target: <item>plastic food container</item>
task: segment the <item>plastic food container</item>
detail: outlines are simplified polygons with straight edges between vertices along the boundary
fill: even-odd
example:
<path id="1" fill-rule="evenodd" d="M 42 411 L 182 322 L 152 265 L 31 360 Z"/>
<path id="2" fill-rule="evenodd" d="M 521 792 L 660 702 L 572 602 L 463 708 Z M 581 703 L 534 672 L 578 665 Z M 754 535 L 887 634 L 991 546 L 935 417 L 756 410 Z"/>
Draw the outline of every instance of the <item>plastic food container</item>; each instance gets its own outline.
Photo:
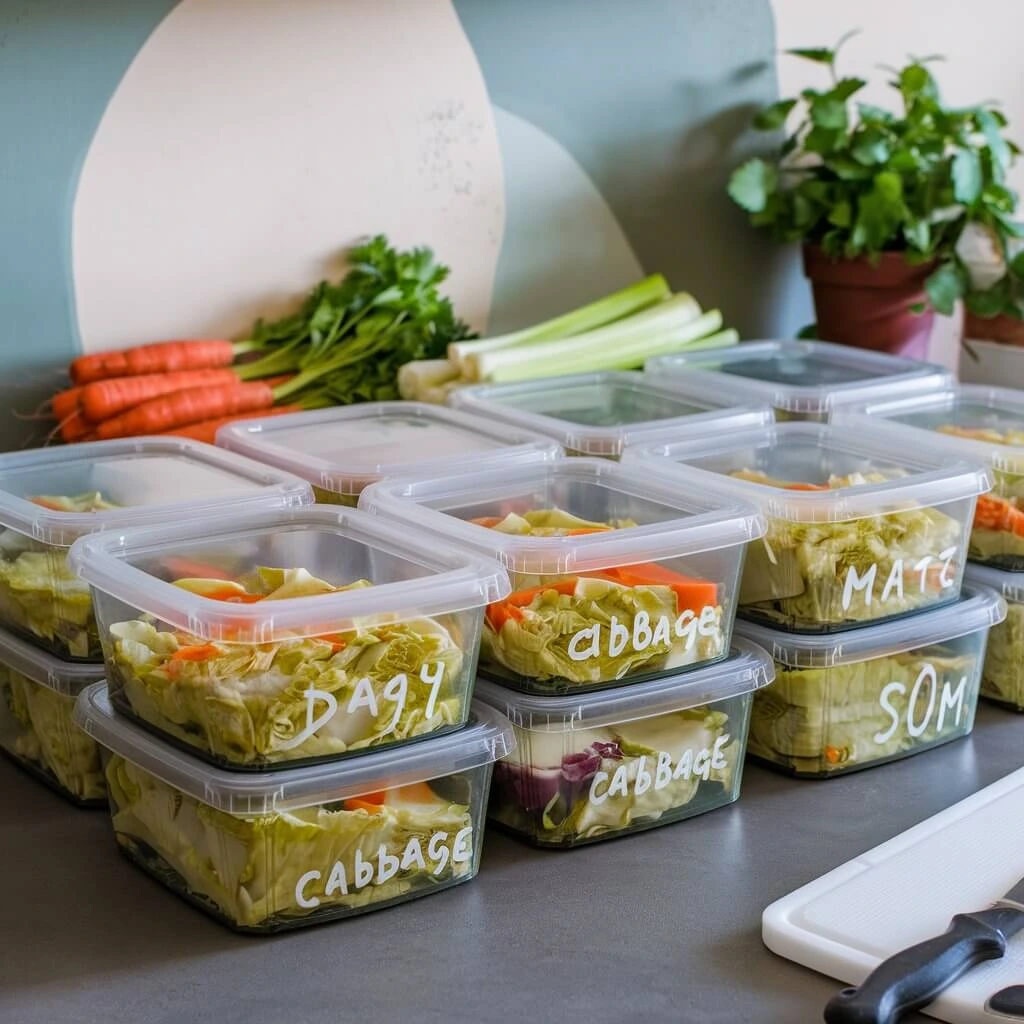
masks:
<path id="1" fill-rule="evenodd" d="M 701 388 L 711 399 L 728 403 L 768 403 L 774 408 L 777 420 L 800 420 L 827 421 L 834 407 L 841 403 L 907 395 L 940 389 L 954 383 L 952 374 L 941 367 L 892 355 L 823 342 L 773 341 L 745 342 L 727 349 L 703 350 L 654 358 L 645 365 L 645 372 L 667 383 L 674 375 L 686 380 L 691 387 Z"/>
<path id="2" fill-rule="evenodd" d="M 476 704 L 466 729 L 399 751 L 379 751 L 355 760 L 253 775 L 214 769 L 145 733 L 113 710 L 104 684 L 85 689 L 76 707 L 77 720 L 102 748 L 115 836 L 124 855 L 163 884 L 238 932 L 267 933 L 347 917 L 404 902 L 472 879 L 478 867 L 492 762 L 513 750 L 514 736 L 510 724 L 489 708 Z"/>
<path id="3" fill-rule="evenodd" d="M 467 471 L 494 463 L 509 464 L 554 458 L 562 453 L 549 437 L 437 406 L 412 402 L 378 402 L 241 422 L 220 429 L 217 444 L 294 474 L 312 483 L 317 502 L 355 506 L 364 487 L 382 477 L 423 471 L 426 466 L 439 472 Z"/>
<path id="4" fill-rule="evenodd" d="M 530 697 L 481 679 L 477 696 L 509 717 L 515 726 L 516 750 L 496 764 L 488 814 L 492 820 L 539 847 L 565 848 L 624 835 L 695 816 L 735 801 L 739 795 L 753 692 L 771 681 L 774 671 L 771 659 L 754 645 L 739 640 L 727 661 L 678 676 L 582 696 Z"/>
<path id="5" fill-rule="evenodd" d="M 488 607 L 484 624 L 480 673 L 523 692 L 547 694 L 586 690 L 668 674 L 725 657 L 730 641 L 738 577 L 747 543 L 761 534 L 765 525 L 756 510 L 710 489 L 686 493 L 652 479 L 649 471 L 637 471 L 606 460 L 566 457 L 556 462 L 431 479 L 386 480 L 364 491 L 360 506 L 499 561 L 511 574 L 513 593 Z"/>
<path id="6" fill-rule="evenodd" d="M 292 511 L 218 516 L 183 525 L 84 538 L 72 548 L 71 563 L 92 584 L 113 705 L 169 740 L 214 763 L 238 770 L 259 770 L 362 753 L 457 729 L 466 722 L 485 605 L 508 594 L 508 579 L 500 566 L 353 510 L 319 506 Z"/>
<path id="7" fill-rule="evenodd" d="M 994 489 L 978 500 L 970 543 L 970 559 L 1012 571 L 1024 571 L 1024 391 L 973 385 L 964 385 L 929 395 L 839 408 L 834 419 L 847 425 L 853 432 L 882 420 L 901 427 L 902 444 L 912 450 L 921 442 L 948 452 L 949 456 L 986 462 L 994 474 Z"/>
<path id="8" fill-rule="evenodd" d="M 1020 712 L 1024 712 L 1024 578 L 1020 574 L 973 564 L 968 565 L 965 575 L 967 585 L 989 587 L 1001 593 L 1007 605 L 1006 619 L 991 628 L 981 683 L 981 696 Z"/>
<path id="9" fill-rule="evenodd" d="M 63 796 L 80 806 L 101 805 L 106 801 L 98 747 L 73 722 L 75 700 L 83 688 L 103 678 L 103 666 L 63 661 L 0 629 L 0 748 L 14 761 Z"/>
<path id="10" fill-rule="evenodd" d="M 755 695 L 748 744 L 750 755 L 794 775 L 821 778 L 897 760 L 969 734 L 973 726 L 989 629 L 1005 618 L 1005 601 L 991 589 L 969 586 L 960 602 L 899 622 L 878 624 L 840 637 L 800 637 L 745 622 L 737 623 L 737 633 L 770 652 L 776 663 L 775 683 Z"/>
<path id="11" fill-rule="evenodd" d="M 502 385 L 481 385 L 454 390 L 449 398 L 450 404 L 517 428 L 535 431 L 556 440 L 569 454 L 619 458 L 626 446 L 667 433 L 679 438 L 765 424 L 774 418 L 765 402 L 745 408 L 730 407 L 743 404 L 698 393 L 684 396 L 677 390 L 657 384 L 641 373 L 624 371 L 581 374 Z"/>
<path id="12" fill-rule="evenodd" d="M 759 505 L 769 521 L 767 535 L 748 552 L 740 596 L 741 616 L 795 632 L 834 632 L 955 601 L 959 595 L 976 496 L 991 487 L 990 472 L 980 463 L 953 461 L 942 447 L 895 445 L 889 433 L 877 427 L 850 429 L 838 424 L 787 423 L 724 437 L 642 447 L 626 451 L 627 464 L 669 475 L 684 493 L 698 493 L 708 484 L 731 488 L 736 497 Z"/>
<path id="13" fill-rule="evenodd" d="M 79 536 L 94 532 L 197 518 L 217 509 L 285 508 L 313 502 L 308 483 L 296 477 L 195 441 L 152 437 L 25 451 L 0 456 L 0 626 L 11 629 L 62 658 L 98 661 L 100 652 L 88 586 L 69 569 L 66 561 L 67 549 Z"/>

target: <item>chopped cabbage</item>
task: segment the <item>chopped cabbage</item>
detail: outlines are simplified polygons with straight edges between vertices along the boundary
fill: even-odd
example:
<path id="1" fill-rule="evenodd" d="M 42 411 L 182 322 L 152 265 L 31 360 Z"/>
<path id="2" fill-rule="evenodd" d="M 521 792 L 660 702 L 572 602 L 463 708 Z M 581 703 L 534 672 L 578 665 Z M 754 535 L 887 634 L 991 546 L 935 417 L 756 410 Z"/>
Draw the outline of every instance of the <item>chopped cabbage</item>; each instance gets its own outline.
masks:
<path id="1" fill-rule="evenodd" d="M 121 846 L 133 859 L 174 890 L 202 904 L 238 929 L 264 931 L 300 924 L 309 919 L 341 916 L 427 893 L 469 878 L 475 873 L 477 844 L 471 808 L 477 800 L 472 791 L 486 770 L 372 794 L 366 798 L 244 817 L 220 811 L 166 784 L 137 765 L 112 755 L 106 765 L 115 833 Z M 444 797 L 445 786 L 462 790 L 460 803 Z"/>
<path id="2" fill-rule="evenodd" d="M 282 762 L 339 755 L 422 736 L 462 724 L 468 711 L 466 661 L 457 642 L 442 624 L 427 617 L 326 635 L 258 644 L 205 641 L 187 634 L 164 631 L 141 619 L 111 625 L 112 650 L 111 696 L 115 703 L 170 736 L 230 765 L 255 767 Z M 263 601 L 319 594 L 339 590 L 301 570 L 263 569 L 258 570 L 252 583 L 261 590 Z M 199 593 L 217 593 L 225 600 L 252 592 L 237 582 L 185 579 L 176 584 Z M 371 586 L 359 580 L 345 589 Z"/>
<path id="3" fill-rule="evenodd" d="M 900 757 L 966 734 L 972 727 L 980 680 L 980 666 L 976 657 L 918 650 L 851 664 L 821 668 L 794 668 L 777 663 L 775 682 L 754 695 L 748 750 L 751 754 L 792 770 L 795 774 L 828 775 Z"/>
<path id="4" fill-rule="evenodd" d="M 961 523 L 935 508 L 919 507 L 839 522 L 800 522 L 769 517 L 767 536 L 749 546 L 739 598 L 740 605 L 757 616 L 792 628 L 812 630 L 890 617 L 913 611 L 956 595 L 955 582 L 961 570 L 960 551 Z M 882 474 L 831 478 L 828 489 L 885 480 Z M 772 486 L 787 487 L 752 471 L 741 471 L 733 475 Z M 938 557 L 949 550 L 955 553 L 948 560 Z"/>
<path id="5" fill-rule="evenodd" d="M 0 712 L 5 720 L 0 731 L 0 742 L 9 754 L 52 786 L 76 802 L 89 803 L 105 800 L 105 791 L 98 747 L 73 721 L 74 698 L 37 683 L 6 667 L 0 667 L 0 689 L 3 695 Z"/>
<path id="6" fill-rule="evenodd" d="M 981 692 L 983 696 L 1014 708 L 1019 711 L 1024 711 L 1024 605 L 1011 603 L 1007 607 L 1007 616 L 1004 622 L 994 626 L 990 630 L 986 657 L 983 670 Z"/>
<path id="7" fill-rule="evenodd" d="M 496 821 L 542 845 L 569 846 L 689 817 L 731 801 L 738 793 L 749 695 L 735 700 L 592 729 L 552 732 L 519 729 L 517 751 L 495 765 L 489 815 Z"/>
<path id="8" fill-rule="evenodd" d="M 679 669 L 717 658 L 725 653 L 724 611 L 715 584 L 678 575 L 657 564 L 613 567 L 578 576 L 512 573 L 513 595 L 488 607 L 482 641 L 481 660 L 495 675 L 528 688 L 549 691 L 613 682 L 629 676 Z M 593 533 L 637 525 L 632 520 L 613 520 L 609 523 L 589 522 L 558 509 L 543 509 L 476 522 L 503 533 L 546 537 Z"/>
<path id="9" fill-rule="evenodd" d="M 0 530 L 0 618 L 16 630 L 41 640 L 59 656 L 77 659 L 99 659 L 101 652 L 88 584 L 78 578 L 67 566 L 65 549 L 46 545 L 12 529 Z M 56 512 L 89 513 L 117 507 L 95 492 L 73 496 L 40 496 L 29 499 L 34 503 Z"/>

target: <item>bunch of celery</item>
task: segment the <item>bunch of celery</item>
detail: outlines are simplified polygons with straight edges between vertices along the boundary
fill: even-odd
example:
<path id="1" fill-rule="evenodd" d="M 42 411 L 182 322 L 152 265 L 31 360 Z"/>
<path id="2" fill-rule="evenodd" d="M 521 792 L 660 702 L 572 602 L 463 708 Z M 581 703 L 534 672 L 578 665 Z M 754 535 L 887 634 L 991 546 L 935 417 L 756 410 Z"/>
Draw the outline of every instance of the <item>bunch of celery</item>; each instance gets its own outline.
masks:
<path id="1" fill-rule="evenodd" d="M 657 273 L 590 304 L 534 326 L 505 335 L 477 340 L 458 340 L 449 345 L 446 359 L 418 360 L 402 365 L 397 379 L 402 398 L 442 404 L 454 388 L 481 382 L 509 382 L 589 371 L 640 368 L 649 358 L 685 349 L 729 346 L 739 341 L 736 331 L 723 329 L 720 311 L 703 312 L 693 297 L 685 293 L 673 294 L 664 278 Z"/>

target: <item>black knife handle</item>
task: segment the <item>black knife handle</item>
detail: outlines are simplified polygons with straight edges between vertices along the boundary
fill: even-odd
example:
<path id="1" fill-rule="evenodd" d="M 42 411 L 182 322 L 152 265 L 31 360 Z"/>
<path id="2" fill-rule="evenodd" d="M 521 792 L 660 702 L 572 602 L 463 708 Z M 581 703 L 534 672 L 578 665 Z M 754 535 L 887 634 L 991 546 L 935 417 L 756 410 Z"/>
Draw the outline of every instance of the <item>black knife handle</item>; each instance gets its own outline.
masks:
<path id="1" fill-rule="evenodd" d="M 827 1024 L 895 1024 L 902 1016 L 928 1004 L 970 968 L 981 962 L 1001 957 L 1005 952 L 1007 939 L 1001 926 L 1007 913 L 1005 909 L 994 909 L 971 914 L 959 914 L 954 917 L 947 932 L 901 951 L 880 964 L 858 988 L 847 988 L 832 998 L 826 1006 L 824 1017 Z"/>

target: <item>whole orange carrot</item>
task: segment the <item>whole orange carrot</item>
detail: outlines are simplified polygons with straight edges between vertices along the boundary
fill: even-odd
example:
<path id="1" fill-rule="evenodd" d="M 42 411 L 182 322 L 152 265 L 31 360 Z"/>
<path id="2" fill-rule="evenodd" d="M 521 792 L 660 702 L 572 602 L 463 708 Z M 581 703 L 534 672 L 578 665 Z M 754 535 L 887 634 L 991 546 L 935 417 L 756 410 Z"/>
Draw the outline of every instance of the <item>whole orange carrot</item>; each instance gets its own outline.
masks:
<path id="1" fill-rule="evenodd" d="M 81 409 L 87 419 L 94 423 L 99 423 L 153 398 L 189 388 L 213 386 L 232 387 L 240 383 L 234 372 L 228 368 L 148 374 L 105 379 L 82 386 L 79 390 L 79 400 Z"/>
<path id="2" fill-rule="evenodd" d="M 96 427 L 96 434 L 99 439 L 155 434 L 211 419 L 271 408 L 274 401 L 274 389 L 262 380 L 227 387 L 204 387 L 182 390 L 151 399 L 127 411 L 103 421 Z"/>
<path id="3" fill-rule="evenodd" d="M 228 340 L 177 340 L 145 345 L 123 350 L 87 354 L 77 358 L 70 364 L 69 373 L 74 384 L 82 385 L 112 377 L 229 367 L 236 355 L 245 350 Z"/>
<path id="4" fill-rule="evenodd" d="M 266 409 L 262 409 L 255 413 L 249 412 L 239 413 L 218 418 L 206 420 L 163 432 L 168 435 L 184 437 L 210 444 L 215 444 L 217 431 L 224 426 L 236 422 L 303 411 L 303 407 L 299 405 L 287 405 Z"/>

